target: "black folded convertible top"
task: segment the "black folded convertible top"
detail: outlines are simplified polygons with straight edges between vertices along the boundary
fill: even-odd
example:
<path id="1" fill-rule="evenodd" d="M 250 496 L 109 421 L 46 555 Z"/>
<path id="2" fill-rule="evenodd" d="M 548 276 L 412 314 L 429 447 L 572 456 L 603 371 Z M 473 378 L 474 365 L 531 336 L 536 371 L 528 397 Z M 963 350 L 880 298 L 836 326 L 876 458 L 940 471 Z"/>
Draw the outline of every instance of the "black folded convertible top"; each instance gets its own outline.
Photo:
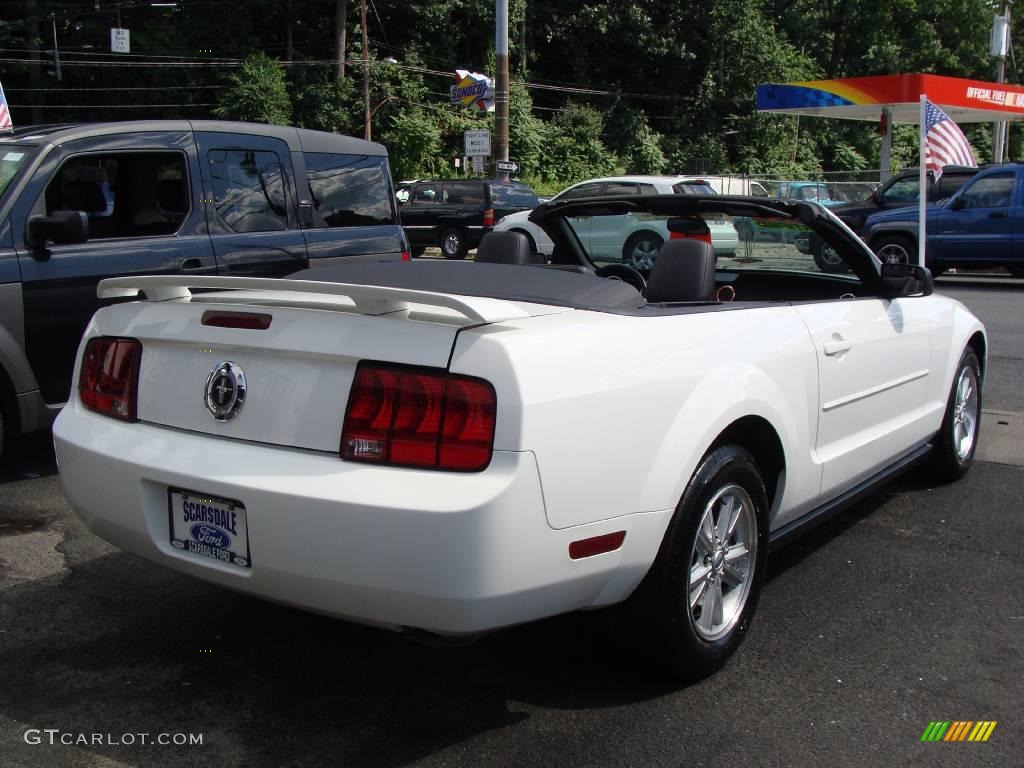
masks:
<path id="1" fill-rule="evenodd" d="M 637 309 L 645 304 L 643 297 L 632 287 L 624 282 L 597 277 L 591 274 L 543 266 L 530 266 L 448 261 L 380 262 L 353 262 L 306 269 L 288 276 L 295 279 L 382 286 L 534 303 L 599 311 L 617 311 Z"/>

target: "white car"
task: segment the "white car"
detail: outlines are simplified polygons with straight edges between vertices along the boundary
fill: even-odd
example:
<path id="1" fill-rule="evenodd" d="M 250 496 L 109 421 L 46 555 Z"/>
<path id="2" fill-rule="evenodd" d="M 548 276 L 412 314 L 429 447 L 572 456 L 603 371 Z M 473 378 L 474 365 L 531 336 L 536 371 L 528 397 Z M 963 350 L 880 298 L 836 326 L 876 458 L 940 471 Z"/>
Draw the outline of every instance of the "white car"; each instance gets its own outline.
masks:
<path id="1" fill-rule="evenodd" d="M 912 265 L 884 265 L 833 215 L 813 204 L 669 195 L 543 204 L 532 217 L 557 245 L 553 264 L 538 264 L 523 234 L 489 233 L 475 262 L 351 263 L 279 279 L 177 275 L 116 278 L 100 283 L 103 298 L 145 295 L 146 300 L 109 306 L 95 314 L 79 349 L 73 394 L 53 430 L 65 494 L 92 531 L 127 551 L 233 590 L 366 624 L 458 636 L 471 635 L 570 611 L 626 602 L 636 610 L 635 629 L 679 676 L 698 677 L 719 668 L 740 643 L 756 608 L 769 550 L 915 463 L 929 461 L 938 476 L 951 480 L 969 469 L 977 446 L 987 342 L 981 322 L 958 302 L 932 293 L 929 273 Z M 828 241 L 852 268 L 850 274 L 822 274 L 813 264 L 763 259 L 717 270 L 711 244 L 689 238 L 666 240 L 648 281 L 625 263 L 596 264 L 567 231 L 567 219 L 630 214 L 661 218 L 670 233 L 706 217 L 756 216 L 800 224 Z"/>
<path id="2" fill-rule="evenodd" d="M 662 243 L 670 237 L 661 218 L 625 214 L 621 216 L 582 217 L 571 220 L 571 226 L 587 251 L 606 260 L 618 260 L 643 271 L 650 271 Z M 671 194 L 704 195 L 716 193 L 711 185 L 703 178 L 684 176 L 621 176 L 595 179 L 572 185 L 553 198 L 552 202 L 592 197 Z M 504 216 L 495 226 L 495 231 L 514 231 L 526 234 L 536 252 L 551 256 L 553 241 L 541 228 L 529 220 L 529 210 Z M 740 245 L 736 227 L 728 220 L 706 219 L 715 253 L 723 257 L 733 257 Z"/>

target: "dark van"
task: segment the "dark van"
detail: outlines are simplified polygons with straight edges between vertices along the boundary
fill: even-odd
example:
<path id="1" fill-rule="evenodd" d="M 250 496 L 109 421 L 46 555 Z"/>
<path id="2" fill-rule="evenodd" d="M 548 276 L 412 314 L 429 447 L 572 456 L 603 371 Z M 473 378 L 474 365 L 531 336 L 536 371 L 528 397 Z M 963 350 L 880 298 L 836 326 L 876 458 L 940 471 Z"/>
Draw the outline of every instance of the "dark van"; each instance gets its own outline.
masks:
<path id="1" fill-rule="evenodd" d="M 258 276 L 279 276 L 341 260 L 408 258 L 406 239 L 400 226 L 386 150 L 381 145 L 348 137 L 288 127 L 216 121 L 177 120 L 24 127 L 0 136 L 0 454 L 12 436 L 47 427 L 67 397 L 79 339 L 99 303 L 95 293 L 98 280 L 112 276 L 183 273 Z"/>
<path id="2" fill-rule="evenodd" d="M 509 214 L 534 208 L 539 204 L 535 192 L 522 182 L 487 179 L 466 179 L 464 180 L 418 181 L 403 191 L 401 210 L 402 223 L 415 256 L 421 255 L 426 247 L 439 246 L 443 256 L 449 259 L 464 259 L 470 249 L 476 248 L 485 233 L 490 232 L 496 221 Z"/>

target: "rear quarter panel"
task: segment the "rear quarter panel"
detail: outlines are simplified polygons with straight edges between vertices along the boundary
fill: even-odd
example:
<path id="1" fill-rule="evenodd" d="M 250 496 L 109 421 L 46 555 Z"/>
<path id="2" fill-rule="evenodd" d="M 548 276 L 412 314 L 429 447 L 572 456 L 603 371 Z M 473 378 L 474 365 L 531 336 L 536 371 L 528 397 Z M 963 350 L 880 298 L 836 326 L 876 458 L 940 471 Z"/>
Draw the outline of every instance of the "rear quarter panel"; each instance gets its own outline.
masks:
<path id="1" fill-rule="evenodd" d="M 815 351 L 805 327 L 791 307 L 770 307 L 644 318 L 580 311 L 461 332 L 453 354 L 451 370 L 488 378 L 496 387 L 499 409 L 495 448 L 503 450 L 529 450 L 537 454 L 549 524 L 556 530 L 640 512 L 664 511 L 674 508 L 697 464 L 718 435 L 736 419 L 751 415 L 761 416 L 776 428 L 785 451 L 787 470 L 773 511 L 811 508 L 820 489 L 821 472 L 813 457 L 818 396 Z"/>

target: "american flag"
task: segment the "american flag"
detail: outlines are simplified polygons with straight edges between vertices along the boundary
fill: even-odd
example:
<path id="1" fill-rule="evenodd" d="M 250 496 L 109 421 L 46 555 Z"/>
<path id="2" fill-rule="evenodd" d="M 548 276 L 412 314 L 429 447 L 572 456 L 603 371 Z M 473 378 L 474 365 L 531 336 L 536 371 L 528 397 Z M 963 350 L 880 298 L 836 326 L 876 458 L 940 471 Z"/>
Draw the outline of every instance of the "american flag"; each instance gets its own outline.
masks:
<path id="1" fill-rule="evenodd" d="M 1 83 L 0 85 L 0 130 L 13 130 L 13 124 Z"/>
<path id="2" fill-rule="evenodd" d="M 956 123 L 937 106 L 926 100 L 925 105 L 925 165 L 927 170 L 932 172 L 936 181 L 941 177 L 944 166 L 952 164 L 971 167 L 978 167 L 968 141 Z"/>

